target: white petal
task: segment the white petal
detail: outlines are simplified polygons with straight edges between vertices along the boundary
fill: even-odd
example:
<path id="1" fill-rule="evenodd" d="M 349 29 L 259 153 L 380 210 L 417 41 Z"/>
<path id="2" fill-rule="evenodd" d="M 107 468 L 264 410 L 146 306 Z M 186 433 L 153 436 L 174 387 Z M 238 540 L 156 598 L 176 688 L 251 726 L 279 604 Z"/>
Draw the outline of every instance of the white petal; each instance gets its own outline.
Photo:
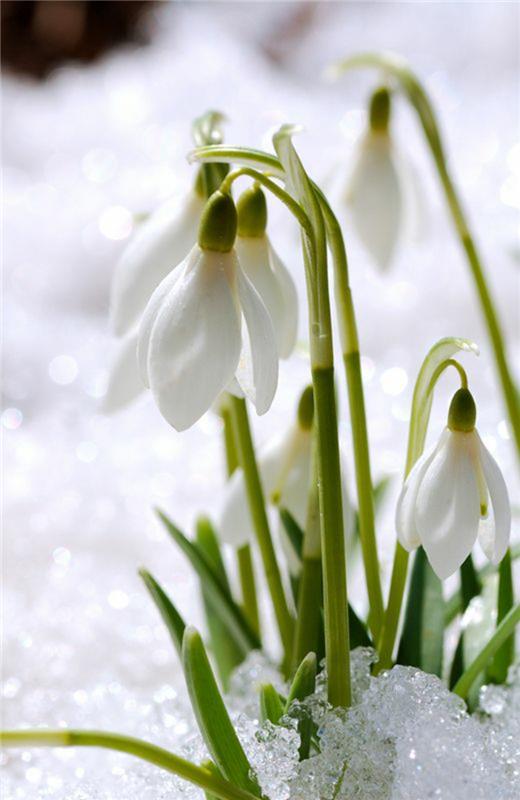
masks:
<path id="1" fill-rule="evenodd" d="M 198 259 L 199 251 L 197 244 L 179 267 L 168 274 L 154 291 L 144 311 L 140 322 L 137 349 L 137 356 L 138 366 L 142 381 L 147 388 L 150 384 L 148 370 L 149 343 L 152 331 L 162 304 L 178 280 L 182 280 L 186 273 Z"/>
<path id="2" fill-rule="evenodd" d="M 450 432 L 444 446 L 440 449 L 426 471 L 418 492 L 416 518 L 417 529 L 423 546 L 434 570 L 441 579 L 446 579 L 458 569 L 470 553 L 477 537 L 480 513 L 479 492 L 475 465 L 478 443 L 475 433 Z"/>
<path id="3" fill-rule="evenodd" d="M 417 495 L 426 471 L 439 450 L 445 443 L 448 432 L 445 430 L 436 446 L 431 450 L 425 453 L 417 460 L 404 483 L 396 506 L 396 528 L 401 545 L 409 552 L 417 548 L 421 543 L 417 529 L 415 516 L 417 503 Z"/>
<path id="4" fill-rule="evenodd" d="M 486 555 L 494 564 L 498 564 L 504 556 L 509 545 L 511 525 L 511 511 L 507 487 L 500 468 L 478 436 L 479 449 L 482 467 L 487 485 L 494 518 L 489 516 L 480 522 L 479 539 L 480 543 Z"/>
<path id="5" fill-rule="evenodd" d="M 298 299 L 296 287 L 290 272 L 274 249 L 269 241 L 269 253 L 272 267 L 279 283 L 283 298 L 284 308 L 283 323 L 283 329 L 279 343 L 279 350 L 280 358 L 284 359 L 289 357 L 294 349 L 296 343 L 298 326 Z"/>
<path id="6" fill-rule="evenodd" d="M 380 134 L 372 134 L 366 136 L 360 148 L 355 166 L 350 181 L 347 198 L 350 207 L 353 224 L 360 239 L 380 267 L 384 269 L 390 264 L 401 232 L 403 201 L 401 183 L 392 150 L 392 143 L 388 136 Z"/>
<path id="7" fill-rule="evenodd" d="M 181 262 L 197 240 L 197 234 L 204 201 L 192 190 L 187 196 L 171 200 L 164 204 L 139 226 L 117 264 L 113 280 L 110 313 L 112 326 L 116 334 L 121 335 L 137 322 L 140 315 L 154 290 L 167 274 Z"/>
<path id="8" fill-rule="evenodd" d="M 272 403 L 278 382 L 278 356 L 275 335 L 270 317 L 258 293 L 239 267 L 237 271 L 238 293 L 245 321 L 246 328 L 243 332 L 244 343 L 236 375 L 239 384 L 245 394 L 254 404 L 259 415 L 265 413 Z"/>
<path id="9" fill-rule="evenodd" d="M 143 392 L 145 388 L 139 372 L 137 360 L 137 331 L 133 331 L 118 343 L 118 349 L 110 370 L 109 378 L 106 392 L 101 405 L 102 412 L 109 414 L 116 412 L 129 404 Z"/>
<path id="10" fill-rule="evenodd" d="M 235 253 L 222 253 L 199 251 L 198 258 L 175 284 L 162 303 L 150 336 L 148 359 L 148 372 L 151 388 L 162 415 L 178 430 L 184 430 L 192 425 L 208 410 L 219 394 L 229 383 L 236 369 L 241 347 L 240 318 L 233 285 L 237 266 Z"/>
<path id="11" fill-rule="evenodd" d="M 269 314 L 276 337 L 279 354 L 283 344 L 284 332 L 284 300 L 280 285 L 271 267 L 268 238 L 264 237 L 237 237 L 236 248 L 240 264 L 245 274 L 249 279 L 260 296 Z"/>

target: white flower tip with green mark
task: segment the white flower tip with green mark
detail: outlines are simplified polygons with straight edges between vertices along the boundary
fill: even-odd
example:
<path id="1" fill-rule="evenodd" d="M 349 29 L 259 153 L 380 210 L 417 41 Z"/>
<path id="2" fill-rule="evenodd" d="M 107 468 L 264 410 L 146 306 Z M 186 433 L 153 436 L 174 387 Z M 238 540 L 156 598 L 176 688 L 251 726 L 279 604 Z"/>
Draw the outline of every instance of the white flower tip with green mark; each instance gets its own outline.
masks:
<path id="1" fill-rule="evenodd" d="M 149 386 L 160 411 L 168 422 L 179 431 L 189 428 L 210 408 L 220 393 L 231 386 L 235 377 L 241 390 L 254 404 L 259 414 L 265 413 L 272 403 L 278 381 L 278 354 L 272 323 L 260 297 L 241 269 L 234 249 L 224 252 L 202 249 L 197 244 L 178 268 L 164 279 L 153 294 L 143 315 L 139 332 L 138 357 L 143 379 Z"/>
<path id="2" fill-rule="evenodd" d="M 148 217 L 137 229 L 121 256 L 116 267 L 112 285 L 110 309 L 111 327 L 117 335 L 124 335 L 136 324 L 151 295 L 160 282 L 183 260 L 195 243 L 204 201 L 191 189 L 187 195 L 167 201 Z"/>
<path id="3" fill-rule="evenodd" d="M 456 428 L 446 427 L 436 447 L 417 461 L 404 484 L 397 506 L 396 524 L 399 540 L 404 548 L 410 551 L 422 544 L 434 570 L 440 579 L 446 579 L 460 567 L 470 553 L 477 539 L 487 558 L 495 564 L 501 562 L 509 545 L 511 518 L 510 504 L 506 485 L 499 467 L 481 440 L 474 426 L 474 408 L 460 396 L 450 417 Z"/>

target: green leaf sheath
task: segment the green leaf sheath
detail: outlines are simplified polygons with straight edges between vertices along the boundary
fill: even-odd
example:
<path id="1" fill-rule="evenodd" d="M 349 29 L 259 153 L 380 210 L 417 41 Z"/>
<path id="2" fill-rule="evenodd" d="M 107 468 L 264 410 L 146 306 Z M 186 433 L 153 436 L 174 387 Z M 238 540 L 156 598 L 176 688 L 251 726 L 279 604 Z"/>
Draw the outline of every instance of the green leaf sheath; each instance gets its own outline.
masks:
<path id="1" fill-rule="evenodd" d="M 202 735 L 213 760 L 225 778 L 235 785 L 260 797 L 258 785 L 252 774 L 251 768 L 232 724 L 220 693 L 207 656 L 202 639 L 196 629 L 188 625 L 185 631 L 182 649 L 182 657 L 186 681 L 193 709 Z"/>
<path id="2" fill-rule="evenodd" d="M 440 677 L 442 672 L 444 620 L 444 605 L 441 582 L 430 566 L 423 548 L 419 548 L 416 553 L 413 566 L 404 624 L 397 659 L 398 663 L 411 666 L 415 666 Z"/>
<path id="3" fill-rule="evenodd" d="M 168 533 L 186 556 L 199 577 L 204 583 L 205 589 L 211 597 L 214 607 L 218 612 L 221 619 L 226 625 L 230 634 L 245 656 L 252 650 L 261 648 L 260 641 L 239 607 L 235 602 L 207 559 L 198 546 L 186 537 L 163 512 L 158 511 L 158 516 L 165 526 Z"/>
<path id="4" fill-rule="evenodd" d="M 276 689 L 270 684 L 263 684 L 260 688 L 260 713 L 262 722 L 269 721 L 277 725 L 284 713 L 284 706 Z"/>
<path id="5" fill-rule="evenodd" d="M 100 731 L 84 730 L 39 730 L 4 731 L 0 733 L 0 746 L 13 748 L 18 747 L 22 748 L 47 746 L 54 747 L 99 747 L 132 755 L 155 765 L 209 792 L 219 800 L 253 800 L 259 795 L 242 789 L 202 767 L 196 765 L 164 749 L 145 741 L 122 735 Z"/>

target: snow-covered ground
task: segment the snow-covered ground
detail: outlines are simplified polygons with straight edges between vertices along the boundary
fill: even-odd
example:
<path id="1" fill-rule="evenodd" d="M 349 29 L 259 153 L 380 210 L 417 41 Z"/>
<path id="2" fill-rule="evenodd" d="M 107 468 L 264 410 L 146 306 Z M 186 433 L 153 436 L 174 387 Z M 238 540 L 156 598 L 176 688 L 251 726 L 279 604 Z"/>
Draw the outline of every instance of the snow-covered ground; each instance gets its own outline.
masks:
<path id="1" fill-rule="evenodd" d="M 355 73 L 332 85 L 322 81 L 323 67 L 331 60 L 366 48 L 394 49 L 409 58 L 425 82 L 438 109 L 452 167 L 479 241 L 514 361 L 518 362 L 519 249 L 517 239 L 520 169 L 518 134 L 518 5 L 488 3 L 361 3 L 160 5 L 151 46 L 119 50 L 91 68 L 65 67 L 41 85 L 4 75 L 4 409 L 2 417 L 5 456 L 3 577 L 4 581 L 3 724 L 10 727 L 40 724 L 90 726 L 130 732 L 185 752 L 199 753 L 180 669 L 159 619 L 135 573 L 145 564 L 165 586 L 190 621 L 201 623 L 195 580 L 154 519 L 151 508 L 159 504 L 189 533 L 198 512 L 216 510 L 224 475 L 219 421 L 209 414 L 185 434 L 176 434 L 161 418 L 148 395 L 114 418 L 99 414 L 113 342 L 107 323 L 108 289 L 116 260 L 131 233 L 135 213 L 149 210 L 164 198 L 182 191 L 193 178 L 184 156 L 190 148 L 190 120 L 210 107 L 227 113 L 226 138 L 230 143 L 266 146 L 266 133 L 283 122 L 301 122 L 307 130 L 296 141 L 310 173 L 330 189 L 346 170 L 363 122 L 364 99 L 374 80 Z M 419 173 L 428 212 L 423 241 L 406 246 L 388 274 L 379 274 L 348 230 L 348 246 L 362 346 L 374 474 L 396 476 L 379 526 L 384 575 L 387 579 L 394 544 L 393 509 L 402 468 L 413 380 L 426 350 L 446 334 L 473 338 L 481 348 L 480 359 L 465 359 L 478 405 L 480 432 L 506 473 L 514 503 L 519 501 L 517 471 L 485 332 L 472 285 L 413 114 L 399 100 L 394 124 L 396 139 Z M 4 780 L 5 799 L 122 800 L 192 796 L 165 775 L 124 757 L 98 752 L 32 751 L 8 754 Z M 309 376 L 305 347 L 283 367 L 273 410 L 253 423 L 259 443 L 282 428 Z M 273 207 L 271 234 L 297 281 L 303 309 L 304 285 L 296 231 L 283 212 Z M 453 378 L 445 377 L 433 408 L 432 437 L 443 426 Z M 349 452 L 349 429 L 342 372 L 338 370 L 343 446 Z M 352 602 L 363 611 L 361 580 L 352 582 Z M 304 343 L 306 322 L 302 313 L 300 335 Z M 423 799 L 410 788 L 407 800 Z"/>

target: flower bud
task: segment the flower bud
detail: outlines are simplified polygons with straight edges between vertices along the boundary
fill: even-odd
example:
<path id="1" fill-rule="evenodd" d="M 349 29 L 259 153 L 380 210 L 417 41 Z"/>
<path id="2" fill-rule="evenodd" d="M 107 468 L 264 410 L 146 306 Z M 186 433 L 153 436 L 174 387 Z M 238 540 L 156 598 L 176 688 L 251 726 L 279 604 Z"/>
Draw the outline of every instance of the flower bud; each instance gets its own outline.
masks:
<path id="1" fill-rule="evenodd" d="M 454 395 L 451 402 L 448 415 L 448 426 L 450 430 L 469 433 L 473 431 L 475 427 L 476 417 L 476 406 L 472 395 L 467 388 L 461 388 Z"/>
<path id="2" fill-rule="evenodd" d="M 202 250 L 206 250 L 225 253 L 231 251 L 235 241 L 237 229 L 237 211 L 232 197 L 217 190 L 211 196 L 207 202 L 203 212 L 199 229 L 198 244 Z"/>
<path id="3" fill-rule="evenodd" d="M 387 133 L 389 124 L 391 109 L 391 104 L 390 93 L 387 87 L 383 86 L 374 91 L 370 99 L 369 112 L 369 122 L 371 131 L 378 133 Z"/>
<path id="4" fill-rule="evenodd" d="M 263 191 L 259 185 L 256 183 L 242 193 L 237 202 L 238 222 L 238 236 L 248 238 L 261 238 L 265 233 L 267 225 L 267 205 L 265 195 Z"/>

